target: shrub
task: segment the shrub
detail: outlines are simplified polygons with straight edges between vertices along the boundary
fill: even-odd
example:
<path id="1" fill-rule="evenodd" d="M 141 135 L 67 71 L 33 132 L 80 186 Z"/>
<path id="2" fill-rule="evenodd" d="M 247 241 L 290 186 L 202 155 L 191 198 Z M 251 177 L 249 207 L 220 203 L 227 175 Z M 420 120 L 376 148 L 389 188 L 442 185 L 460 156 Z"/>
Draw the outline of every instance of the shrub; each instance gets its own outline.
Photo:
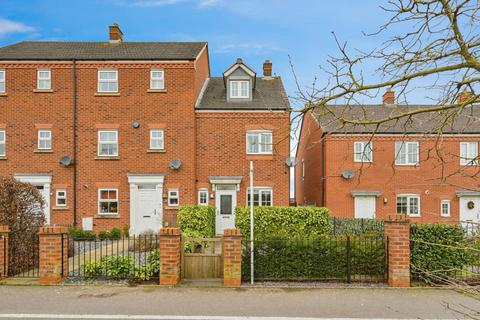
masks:
<path id="1" fill-rule="evenodd" d="M 129 251 L 144 252 L 148 252 L 157 249 L 159 245 L 158 240 L 158 238 L 154 232 L 150 230 L 143 233 L 137 236 L 133 236 L 133 241 L 130 241 L 131 237 L 128 242 L 129 244 Z"/>
<path id="2" fill-rule="evenodd" d="M 210 238 L 215 236 L 215 208 L 212 206 L 208 206 L 191 205 L 187 206 L 182 206 L 179 210 L 178 216 L 177 220 L 180 228 L 183 234 L 188 237 L 205 237 Z"/>
<path id="3" fill-rule="evenodd" d="M 330 234 L 332 230 L 332 226 L 330 222 L 329 213 L 328 209 L 315 207 L 268 207 L 255 207 L 254 215 L 255 223 L 255 239 L 261 239 L 284 238 L 299 238 L 324 237 Z M 249 239 L 250 231 L 250 207 L 236 207 L 236 225 L 241 231 L 243 236 Z"/>
<path id="4" fill-rule="evenodd" d="M 109 231 L 102 231 L 98 233 L 98 238 L 101 240 L 117 240 L 121 239 L 122 235 L 122 230 L 118 228 L 114 227 Z"/>
<path id="5" fill-rule="evenodd" d="M 95 277 L 101 275 L 102 273 L 103 267 L 102 269 L 102 264 L 93 260 L 87 262 L 82 266 L 83 268 L 85 277 Z"/>
<path id="6" fill-rule="evenodd" d="M 102 241 L 108 239 L 108 231 L 100 231 L 98 234 L 99 241 L 100 240 Z"/>
<path id="7" fill-rule="evenodd" d="M 80 229 L 82 228 L 70 227 L 69 229 L 69 233 L 73 240 L 94 240 L 96 239 L 96 235 L 91 231 L 87 231 Z"/>
<path id="8" fill-rule="evenodd" d="M 459 225 L 437 224 L 411 224 L 411 270 L 416 274 L 422 274 L 422 278 L 431 279 L 431 275 L 436 274 L 441 277 L 452 275 L 457 271 L 461 270 L 472 262 L 472 256 L 471 251 L 463 249 L 467 246 L 466 238 L 463 230 Z"/>
<path id="9" fill-rule="evenodd" d="M 101 259 L 101 264 L 104 269 L 105 267 L 105 272 L 108 277 L 115 279 L 128 278 L 135 274 L 135 258 L 130 256 L 117 255 L 109 255 L 111 256 L 106 256 Z"/>

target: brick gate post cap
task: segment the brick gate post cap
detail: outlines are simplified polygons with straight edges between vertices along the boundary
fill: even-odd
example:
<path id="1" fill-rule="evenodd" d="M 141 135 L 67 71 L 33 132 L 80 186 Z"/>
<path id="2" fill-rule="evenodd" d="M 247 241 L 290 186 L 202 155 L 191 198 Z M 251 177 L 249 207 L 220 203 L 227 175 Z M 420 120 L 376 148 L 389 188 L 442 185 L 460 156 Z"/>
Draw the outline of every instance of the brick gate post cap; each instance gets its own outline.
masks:
<path id="1" fill-rule="evenodd" d="M 409 220 L 406 215 L 402 214 L 394 214 L 392 215 L 388 215 L 387 220 L 386 218 L 385 222 L 405 223 L 409 223 Z"/>
<path id="2" fill-rule="evenodd" d="M 8 233 L 9 231 L 9 226 L 7 225 L 0 225 L 0 233 Z"/>
<path id="3" fill-rule="evenodd" d="M 67 234 L 68 232 L 68 227 L 62 226 L 47 226 L 43 227 L 40 227 L 39 230 L 39 234 Z"/>
<path id="4" fill-rule="evenodd" d="M 225 229 L 224 232 L 224 236 L 241 236 L 241 231 L 238 229 Z"/>
<path id="5" fill-rule="evenodd" d="M 160 231 L 160 235 L 180 235 L 180 229 L 176 227 L 168 227 L 166 228 L 161 228 Z"/>

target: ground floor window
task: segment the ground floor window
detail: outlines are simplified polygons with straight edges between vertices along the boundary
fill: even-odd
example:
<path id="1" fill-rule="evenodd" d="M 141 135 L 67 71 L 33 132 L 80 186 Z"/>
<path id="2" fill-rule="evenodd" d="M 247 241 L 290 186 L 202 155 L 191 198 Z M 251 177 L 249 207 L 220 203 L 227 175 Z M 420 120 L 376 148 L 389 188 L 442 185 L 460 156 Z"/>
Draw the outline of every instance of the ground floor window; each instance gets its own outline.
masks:
<path id="1" fill-rule="evenodd" d="M 198 204 L 201 205 L 208 205 L 208 190 L 206 189 L 200 189 L 198 192 Z"/>
<path id="2" fill-rule="evenodd" d="M 118 189 L 113 189 L 101 188 L 103 189 L 99 189 L 99 196 L 98 200 L 99 206 L 99 212 L 97 213 L 104 215 L 114 215 L 118 214 Z"/>
<path id="3" fill-rule="evenodd" d="M 253 205 L 256 206 L 272 206 L 272 197 L 273 193 L 272 188 L 264 187 L 254 187 L 253 201 Z M 251 195 L 249 187 L 247 190 L 247 205 L 250 205 L 250 199 Z"/>
<path id="4" fill-rule="evenodd" d="M 179 204 L 179 193 L 178 189 L 169 189 L 168 192 L 168 206 L 178 206 Z"/>
<path id="5" fill-rule="evenodd" d="M 56 206 L 59 207 L 65 207 L 67 203 L 66 200 L 66 190 L 62 189 L 58 189 L 57 191 L 56 189 Z"/>
<path id="6" fill-rule="evenodd" d="M 445 217 L 449 217 L 450 215 L 450 210 L 451 204 L 450 200 L 442 200 L 441 203 L 441 216 Z"/>
<path id="7" fill-rule="evenodd" d="M 411 216 L 420 216 L 420 199 L 419 195 L 398 195 L 397 198 L 397 213 L 400 214 L 405 214 Z"/>

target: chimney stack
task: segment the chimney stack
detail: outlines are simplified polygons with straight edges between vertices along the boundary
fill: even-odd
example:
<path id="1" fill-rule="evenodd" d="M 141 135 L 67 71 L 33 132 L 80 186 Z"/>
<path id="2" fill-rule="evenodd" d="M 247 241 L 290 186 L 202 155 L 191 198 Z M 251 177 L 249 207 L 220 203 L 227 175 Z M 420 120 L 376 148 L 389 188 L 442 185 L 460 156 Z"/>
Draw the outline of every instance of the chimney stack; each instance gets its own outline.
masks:
<path id="1" fill-rule="evenodd" d="M 109 26 L 109 37 L 110 43 L 121 43 L 123 40 L 123 34 L 118 24 L 116 23 L 112 24 L 114 25 Z"/>
<path id="2" fill-rule="evenodd" d="M 395 103 L 395 96 L 394 91 L 390 90 L 392 89 L 390 88 L 389 87 L 383 95 L 383 104 L 386 105 L 390 105 Z"/>
<path id="3" fill-rule="evenodd" d="M 263 65 L 263 76 L 267 77 L 271 77 L 272 75 L 272 64 L 270 60 L 265 60 L 265 61 Z"/>
<path id="4" fill-rule="evenodd" d="M 472 98 L 472 93 L 469 91 L 465 89 L 463 92 L 458 95 L 457 99 L 457 103 L 461 104 L 467 101 Z"/>

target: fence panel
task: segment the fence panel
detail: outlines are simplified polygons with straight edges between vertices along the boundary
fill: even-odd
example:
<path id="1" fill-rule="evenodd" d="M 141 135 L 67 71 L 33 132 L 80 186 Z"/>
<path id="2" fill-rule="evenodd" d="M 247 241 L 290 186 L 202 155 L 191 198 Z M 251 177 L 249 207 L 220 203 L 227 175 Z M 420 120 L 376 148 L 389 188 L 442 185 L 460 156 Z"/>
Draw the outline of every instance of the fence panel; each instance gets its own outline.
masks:
<path id="1" fill-rule="evenodd" d="M 120 280 L 124 279 L 137 280 L 147 280 L 158 279 L 159 275 L 159 237 L 155 234 L 126 237 L 119 239 L 70 239 L 69 244 L 69 278 L 80 278 L 111 279 Z"/>
<path id="2" fill-rule="evenodd" d="M 31 278 L 39 278 L 39 239 L 38 230 L 29 232 L 24 230 L 22 231 L 10 232 L 8 239 L 9 243 L 8 244 L 8 277 Z"/>
<path id="3" fill-rule="evenodd" d="M 316 239 L 282 239 L 254 240 L 254 274 L 255 280 L 273 281 L 278 280 L 307 281 L 344 281 L 348 282 L 355 281 L 385 281 L 385 245 L 383 237 L 347 237 L 332 237 Z M 243 241 L 242 279 L 250 279 L 250 241 Z"/>

